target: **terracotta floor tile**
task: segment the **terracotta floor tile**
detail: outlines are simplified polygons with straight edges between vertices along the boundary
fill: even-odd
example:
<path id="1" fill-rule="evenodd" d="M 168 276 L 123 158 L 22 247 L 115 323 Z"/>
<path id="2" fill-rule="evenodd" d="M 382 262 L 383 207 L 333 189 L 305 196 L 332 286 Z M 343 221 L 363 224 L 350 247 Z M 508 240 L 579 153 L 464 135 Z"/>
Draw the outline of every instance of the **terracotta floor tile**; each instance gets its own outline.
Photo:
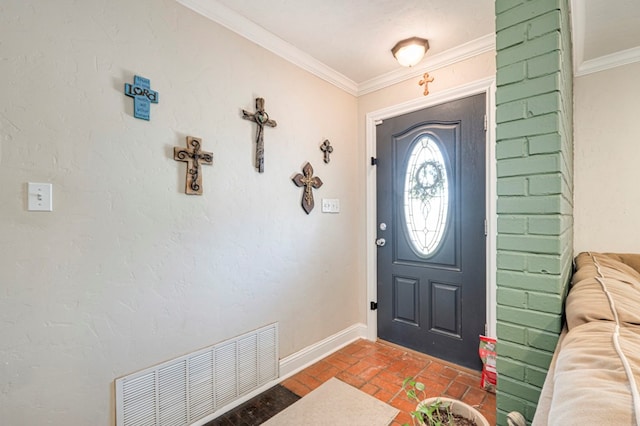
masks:
<path id="1" fill-rule="evenodd" d="M 402 387 L 403 380 L 407 377 L 412 377 L 426 385 L 423 398 L 446 395 L 459 398 L 478 409 L 494 425 L 496 420 L 496 395 L 479 388 L 480 373 L 467 369 L 397 346 L 383 342 L 373 342 L 366 340 L 357 340 L 282 382 L 281 384 L 258 396 L 256 402 L 249 401 L 210 423 L 208 426 L 245 425 L 261 424 L 263 417 L 258 418 L 254 414 L 258 413 L 262 416 L 272 416 L 292 403 L 296 398 L 304 396 L 331 378 L 335 377 L 398 409 L 398 413 L 391 426 L 412 425 L 413 421 L 409 413 L 415 410 L 416 402 L 408 398 Z M 273 395 L 283 395 L 275 397 L 277 404 L 272 404 L 269 398 L 273 399 Z"/>
<path id="2" fill-rule="evenodd" d="M 379 372 L 376 377 L 380 379 L 396 385 L 399 390 L 401 388 L 404 377 L 399 376 L 399 375 L 389 371 L 385 369 L 384 369 Z"/>
<path id="3" fill-rule="evenodd" d="M 294 378 L 302 384 L 304 385 L 311 390 L 313 390 L 320 386 L 323 382 L 312 376 L 303 371 L 295 375 Z"/>
<path id="4" fill-rule="evenodd" d="M 373 354 L 366 358 L 368 361 L 374 364 L 381 365 L 387 365 L 391 363 L 399 357 L 395 355 L 390 355 L 379 352 Z"/>
<path id="5" fill-rule="evenodd" d="M 468 390 L 470 388 L 466 385 L 461 383 L 455 382 L 451 382 L 449 386 L 445 391 L 445 395 L 446 395 L 453 398 L 460 399 L 461 399 Z"/>
<path id="6" fill-rule="evenodd" d="M 371 356 L 375 351 L 376 350 L 372 348 L 362 347 L 357 351 L 350 354 L 352 356 L 361 359 Z"/>
<path id="7" fill-rule="evenodd" d="M 408 365 L 407 361 L 403 359 L 399 359 L 392 362 L 385 367 L 386 371 L 387 371 L 400 374 L 407 369 Z M 417 369 L 416 373 L 421 370 L 421 367 L 417 366 L 414 367 Z"/>
<path id="8" fill-rule="evenodd" d="M 463 372 L 463 373 L 458 374 L 458 375 L 455 380 L 458 382 L 466 384 L 470 386 L 471 387 L 476 387 L 480 390 L 480 375 L 474 376 Z"/>
<path id="9" fill-rule="evenodd" d="M 319 381 L 324 382 L 335 376 L 339 373 L 340 373 L 340 370 L 334 366 L 329 366 L 329 368 L 324 370 L 321 372 L 315 375 L 315 376 Z"/>
<path id="10" fill-rule="evenodd" d="M 425 384 L 424 398 L 428 398 L 443 395 L 449 384 L 449 383 L 427 382 Z"/>
<path id="11" fill-rule="evenodd" d="M 462 401 L 466 403 L 475 407 L 480 406 L 483 402 L 486 396 L 486 391 L 479 389 L 473 388 L 469 388 L 462 398 Z"/>
<path id="12" fill-rule="evenodd" d="M 384 345 L 380 347 L 379 348 L 379 352 L 387 354 L 393 356 L 398 356 L 403 354 L 407 352 L 405 350 L 398 347 L 393 346 L 389 345 Z"/>
<path id="13" fill-rule="evenodd" d="M 407 357 L 398 361 L 397 361 L 403 368 L 399 371 L 403 377 L 407 377 L 414 376 L 427 367 L 430 361 L 424 360 L 420 360 L 413 357 Z"/>
<path id="14" fill-rule="evenodd" d="M 396 383 L 391 383 L 380 378 L 376 376 L 369 382 L 382 389 L 383 389 L 390 393 L 394 394 L 398 392 L 399 391 L 401 387 L 401 382 L 400 384 Z"/>
<path id="15" fill-rule="evenodd" d="M 427 366 L 427 370 L 434 373 L 440 374 L 443 372 L 446 367 L 446 365 L 442 363 L 437 361 L 433 361 Z"/>
<path id="16" fill-rule="evenodd" d="M 333 367 L 331 364 L 323 360 L 321 360 L 312 365 L 304 370 L 305 373 L 312 376 L 316 376 L 322 372 L 323 372 L 328 369 Z"/>
<path id="17" fill-rule="evenodd" d="M 458 376 L 459 372 L 456 370 L 448 366 L 444 366 L 446 367 L 440 373 L 441 375 L 452 379 Z"/>
<path id="18" fill-rule="evenodd" d="M 387 391 L 383 389 L 381 389 L 373 395 L 374 397 L 383 402 L 387 403 L 391 401 L 394 395 L 394 394 Z"/>
<path id="19" fill-rule="evenodd" d="M 331 359 L 340 361 L 351 366 L 359 361 L 359 358 L 355 357 L 352 356 L 347 353 L 346 353 L 339 351 L 334 354 L 328 357 L 327 361 L 331 362 Z"/>
<path id="20" fill-rule="evenodd" d="M 359 377 L 346 372 L 347 371 L 340 371 L 335 377 L 350 385 L 355 387 L 358 388 L 362 387 L 366 382 L 367 381 Z"/>
<path id="21" fill-rule="evenodd" d="M 358 343 L 362 341 L 358 340 L 360 341 L 357 341 L 352 344 L 348 345 L 341 349 L 339 351 L 349 355 L 353 355 L 362 351 L 365 350 L 365 351 L 371 349 L 371 346 L 365 345 L 362 343 Z"/>
<path id="22" fill-rule="evenodd" d="M 359 389 L 362 391 L 370 395 L 373 395 L 381 389 L 370 383 L 366 383 Z"/>
<path id="23" fill-rule="evenodd" d="M 489 418 L 490 413 L 494 418 L 494 422 L 490 424 L 495 424 L 496 410 L 496 401 L 495 394 L 488 393 L 483 403 L 480 408 L 481 412 Z"/>
<path id="24" fill-rule="evenodd" d="M 409 399 L 405 394 L 400 394 L 402 395 L 398 395 L 391 400 L 390 405 L 398 409 L 402 412 L 409 412 L 415 409 L 417 403 Z"/>
<path id="25" fill-rule="evenodd" d="M 401 426 L 405 424 L 413 425 L 413 420 L 408 412 L 400 412 L 396 417 L 391 425 L 394 426 Z"/>
<path id="26" fill-rule="evenodd" d="M 286 380 L 282 383 L 284 387 L 288 389 L 299 396 L 302 397 L 306 395 L 311 392 L 311 389 L 296 379 L 292 378 Z"/>
<path id="27" fill-rule="evenodd" d="M 408 399 L 402 388 L 402 383 L 405 378 L 412 377 L 425 384 L 425 398 L 444 395 L 461 399 L 472 406 L 476 406 L 487 418 L 491 424 L 495 424 L 496 415 L 495 402 L 495 395 L 480 388 L 480 373 L 470 370 L 406 349 L 382 342 L 372 342 L 359 339 L 283 382 L 284 387 L 301 396 L 305 395 L 331 377 L 335 377 L 401 410 L 391 426 L 399 426 L 405 424 L 413 424 L 409 413 L 415 409 L 416 403 Z"/>
<path id="28" fill-rule="evenodd" d="M 426 371 L 419 374 L 415 377 L 415 381 L 423 383 L 427 388 L 434 385 L 440 385 L 445 388 L 451 383 L 451 379 Z"/>
<path id="29" fill-rule="evenodd" d="M 327 362 L 337 368 L 341 371 L 345 370 L 350 367 L 350 364 L 344 362 L 336 358 L 327 358 Z"/>
<path id="30" fill-rule="evenodd" d="M 350 366 L 346 371 L 351 374 L 359 376 L 368 381 L 381 371 L 384 367 L 384 365 L 374 365 L 364 360 L 361 360 L 355 364 Z"/>

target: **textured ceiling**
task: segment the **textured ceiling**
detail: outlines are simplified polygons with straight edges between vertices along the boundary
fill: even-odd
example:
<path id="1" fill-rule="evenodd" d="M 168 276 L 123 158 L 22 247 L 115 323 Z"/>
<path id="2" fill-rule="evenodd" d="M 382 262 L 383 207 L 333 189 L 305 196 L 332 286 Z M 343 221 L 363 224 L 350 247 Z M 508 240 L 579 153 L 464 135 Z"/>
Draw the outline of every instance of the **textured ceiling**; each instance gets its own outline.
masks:
<path id="1" fill-rule="evenodd" d="M 245 17 L 357 83 L 365 81 L 394 70 L 399 66 L 389 51 L 401 39 L 417 36 L 428 39 L 430 44 L 429 55 L 437 54 L 494 32 L 494 0 L 488 0 L 304 0 L 216 0 L 221 4 Z"/>
<path id="2" fill-rule="evenodd" d="M 310 67 L 317 70 L 319 64 L 327 68 L 319 74 L 336 74 L 329 81 L 345 80 L 338 83 L 346 87 L 372 86 L 374 80 L 403 71 L 389 51 L 398 40 L 415 36 L 429 39 L 430 49 L 426 58 L 438 57 L 442 58 L 454 51 L 483 51 L 495 31 L 494 0 L 239 0 L 176 0 L 296 63 L 318 62 Z M 575 66 L 577 76 L 640 60 L 640 0 L 570 0 L 571 5 Z M 475 48 L 464 49 L 467 43 Z M 290 51 L 303 53 L 290 55 Z"/>
<path id="3" fill-rule="evenodd" d="M 584 34 L 584 50 L 583 55 L 584 60 L 590 60 L 640 46 L 640 0 L 590 0 L 584 2 L 585 11 Z"/>

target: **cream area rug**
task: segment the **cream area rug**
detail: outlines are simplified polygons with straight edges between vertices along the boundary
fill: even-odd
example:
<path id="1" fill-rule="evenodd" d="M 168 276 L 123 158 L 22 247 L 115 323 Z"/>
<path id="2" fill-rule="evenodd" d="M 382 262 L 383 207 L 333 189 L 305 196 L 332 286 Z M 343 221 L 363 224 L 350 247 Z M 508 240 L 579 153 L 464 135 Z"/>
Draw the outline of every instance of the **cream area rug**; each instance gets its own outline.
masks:
<path id="1" fill-rule="evenodd" d="M 295 425 L 316 426 L 388 426 L 398 413 L 398 410 L 359 390 L 335 378 L 334 377 L 264 423 L 265 426 L 291 426 Z"/>

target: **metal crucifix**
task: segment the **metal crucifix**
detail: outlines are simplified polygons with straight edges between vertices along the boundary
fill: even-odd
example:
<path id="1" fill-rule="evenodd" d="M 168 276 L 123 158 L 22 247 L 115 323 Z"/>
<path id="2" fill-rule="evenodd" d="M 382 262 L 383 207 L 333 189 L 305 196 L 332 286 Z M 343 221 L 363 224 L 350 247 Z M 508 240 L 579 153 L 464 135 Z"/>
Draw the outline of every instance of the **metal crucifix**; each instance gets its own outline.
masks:
<path id="1" fill-rule="evenodd" d="M 178 147 L 174 147 L 174 159 L 177 161 L 182 161 L 187 163 L 187 171 L 186 178 L 185 193 L 191 195 L 202 195 L 202 176 L 200 172 L 200 164 L 212 165 L 213 159 L 212 152 L 205 152 L 200 150 L 201 146 L 201 139 L 189 136 L 187 138 L 187 148 Z"/>
<path id="2" fill-rule="evenodd" d="M 256 149 L 255 166 L 260 174 L 264 172 L 264 140 L 263 136 L 264 130 L 264 126 L 274 127 L 278 126 L 275 120 L 270 119 L 264 108 L 264 98 L 256 98 L 256 113 L 251 113 L 243 109 L 242 111 L 244 119 L 255 122 L 257 124 L 256 143 Z"/>
<path id="3" fill-rule="evenodd" d="M 302 200 L 302 207 L 308 215 L 314 207 L 314 201 L 312 189 L 321 187 L 323 183 L 320 178 L 313 176 L 313 168 L 310 163 L 307 162 L 303 168 L 303 174 L 298 173 L 292 179 L 296 186 L 305 188 Z"/>
<path id="4" fill-rule="evenodd" d="M 333 147 L 332 147 L 330 142 L 328 139 L 324 141 L 320 147 L 321 151 L 323 151 L 324 155 L 324 162 L 329 164 L 330 160 L 330 155 L 333 151 Z"/>

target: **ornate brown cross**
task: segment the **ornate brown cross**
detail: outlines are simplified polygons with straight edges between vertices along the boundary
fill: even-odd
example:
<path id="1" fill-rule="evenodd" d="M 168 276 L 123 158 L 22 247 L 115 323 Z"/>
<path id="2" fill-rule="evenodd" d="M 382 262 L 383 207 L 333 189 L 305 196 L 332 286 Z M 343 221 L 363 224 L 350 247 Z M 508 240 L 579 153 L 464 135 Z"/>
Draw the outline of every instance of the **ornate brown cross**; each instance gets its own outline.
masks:
<path id="1" fill-rule="evenodd" d="M 429 95 L 428 84 L 434 81 L 434 77 L 430 76 L 429 77 L 429 73 L 424 73 L 423 78 L 419 83 L 420 86 L 424 85 L 425 86 L 423 94 L 425 96 Z"/>
<path id="2" fill-rule="evenodd" d="M 277 125 L 276 121 L 270 119 L 264 108 L 264 98 L 256 98 L 256 113 L 251 113 L 245 110 L 242 110 L 243 116 L 242 118 L 257 123 L 255 167 L 258 169 L 259 174 L 260 173 L 264 172 L 264 140 L 263 138 L 264 126 L 276 127 Z"/>
<path id="3" fill-rule="evenodd" d="M 174 147 L 174 159 L 177 161 L 183 161 L 187 163 L 187 169 L 185 193 L 191 195 L 202 195 L 202 176 L 200 172 L 200 164 L 211 165 L 213 160 L 212 153 L 210 152 L 205 152 L 200 150 L 201 144 L 201 139 L 189 136 L 187 138 L 187 149 L 179 147 Z"/>
<path id="4" fill-rule="evenodd" d="M 333 151 L 333 147 L 331 145 L 329 140 L 325 140 L 320 147 L 321 151 L 323 151 L 324 155 L 324 162 L 329 164 L 330 160 L 330 155 Z"/>
<path id="5" fill-rule="evenodd" d="M 314 201 L 312 189 L 321 187 L 323 183 L 320 178 L 313 176 L 313 167 L 307 162 L 303 168 L 303 174 L 298 173 L 292 179 L 296 186 L 305 188 L 302 199 L 302 207 L 308 215 L 314 207 Z"/>

